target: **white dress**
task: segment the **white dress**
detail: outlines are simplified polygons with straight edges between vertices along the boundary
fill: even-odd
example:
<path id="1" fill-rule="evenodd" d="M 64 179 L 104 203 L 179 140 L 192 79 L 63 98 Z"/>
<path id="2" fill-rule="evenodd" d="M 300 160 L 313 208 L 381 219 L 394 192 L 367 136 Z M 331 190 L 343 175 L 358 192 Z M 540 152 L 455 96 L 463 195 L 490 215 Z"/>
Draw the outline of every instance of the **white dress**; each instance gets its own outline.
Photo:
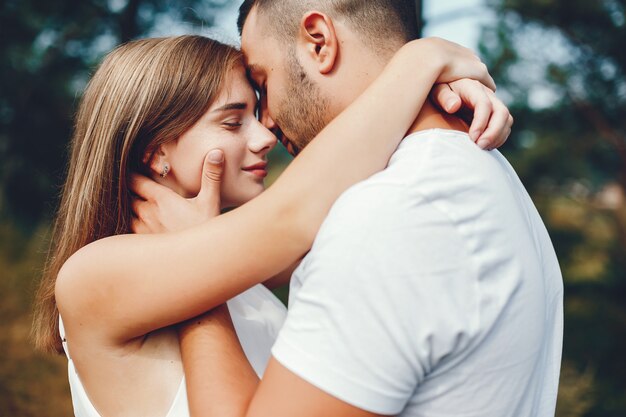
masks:
<path id="1" fill-rule="evenodd" d="M 236 332 L 246 355 L 253 368 L 259 377 L 263 375 L 271 354 L 271 348 L 286 317 L 286 309 L 280 301 L 263 285 L 257 285 L 227 302 Z M 101 417 L 89 399 L 77 373 L 70 355 L 61 318 L 59 318 L 60 324 L 60 333 L 68 360 L 68 374 L 75 417 Z M 184 376 L 181 381 L 176 395 L 166 417 L 189 417 L 187 395 Z"/>

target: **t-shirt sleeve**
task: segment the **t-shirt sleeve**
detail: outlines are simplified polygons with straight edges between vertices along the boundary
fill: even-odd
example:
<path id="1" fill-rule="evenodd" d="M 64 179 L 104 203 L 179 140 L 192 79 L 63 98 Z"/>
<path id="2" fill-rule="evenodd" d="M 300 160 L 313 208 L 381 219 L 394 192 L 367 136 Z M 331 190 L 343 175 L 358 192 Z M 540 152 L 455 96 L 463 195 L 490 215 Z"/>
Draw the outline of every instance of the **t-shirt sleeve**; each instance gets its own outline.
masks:
<path id="1" fill-rule="evenodd" d="M 400 413 L 425 377 L 450 358 L 465 344 L 475 324 L 473 316 L 466 313 L 475 309 L 472 283 L 467 277 L 471 272 L 462 242 L 449 219 L 427 200 L 398 185 L 372 185 L 352 188 L 333 207 L 299 273 L 302 285 L 290 301 L 288 317 L 272 350 L 273 356 L 285 367 L 303 379 L 339 399 L 362 409 L 379 414 L 394 415 Z"/>

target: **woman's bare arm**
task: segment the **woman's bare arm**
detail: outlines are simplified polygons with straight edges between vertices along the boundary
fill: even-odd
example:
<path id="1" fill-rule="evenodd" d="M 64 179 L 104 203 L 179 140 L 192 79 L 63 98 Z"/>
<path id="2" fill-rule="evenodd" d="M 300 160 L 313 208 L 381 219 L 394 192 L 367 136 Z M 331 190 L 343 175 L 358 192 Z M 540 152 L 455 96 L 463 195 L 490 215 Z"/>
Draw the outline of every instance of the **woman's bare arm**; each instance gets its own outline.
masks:
<path id="1" fill-rule="evenodd" d="M 264 281 L 263 283 L 267 288 L 272 290 L 289 284 L 292 275 L 299 265 L 300 265 L 301 258 L 286 269 L 274 276 L 268 280 Z"/>
<path id="2" fill-rule="evenodd" d="M 329 209 L 338 196 L 350 186 L 383 169 L 427 98 L 433 84 L 461 78 L 473 78 L 492 83 L 484 66 L 469 50 L 441 41 L 422 40 L 408 44 L 399 51 L 376 81 L 351 105 L 321 132 L 265 193 L 241 207 L 194 228 L 171 234 L 114 236 L 86 246 L 68 260 L 58 276 L 56 297 L 69 334 L 84 323 L 91 324 L 81 328 L 82 335 L 93 331 L 101 340 L 122 344 L 160 328 L 187 320 L 223 303 L 237 294 L 281 272 L 306 253 Z M 143 187 L 160 187 L 146 182 Z M 414 71 L 415 63 L 419 63 L 419 72 Z"/>

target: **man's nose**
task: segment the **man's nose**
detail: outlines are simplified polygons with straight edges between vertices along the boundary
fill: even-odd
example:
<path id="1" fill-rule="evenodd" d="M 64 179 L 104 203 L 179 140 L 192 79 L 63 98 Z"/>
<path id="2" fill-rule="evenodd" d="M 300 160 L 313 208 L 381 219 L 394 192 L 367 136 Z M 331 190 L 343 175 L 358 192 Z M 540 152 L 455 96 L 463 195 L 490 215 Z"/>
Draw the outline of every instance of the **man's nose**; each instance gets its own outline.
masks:
<path id="1" fill-rule="evenodd" d="M 271 131 L 277 127 L 276 124 L 269 114 L 268 103 L 268 99 L 266 94 L 263 94 L 260 99 L 259 108 L 259 119 L 266 128 Z"/>
<path id="2" fill-rule="evenodd" d="M 274 121 L 267 113 L 263 114 L 261 120 L 262 125 L 272 133 L 275 138 L 282 142 L 283 138 L 283 133 L 280 128 Z"/>
<path id="3" fill-rule="evenodd" d="M 251 150 L 256 153 L 260 152 L 264 150 L 268 151 L 272 149 L 277 143 L 277 139 L 273 132 L 268 129 L 264 123 L 257 122 L 258 129 L 253 132 L 249 145 Z"/>
<path id="4" fill-rule="evenodd" d="M 261 122 L 267 129 L 271 131 L 277 128 L 277 126 L 273 119 L 269 116 L 269 112 L 265 111 L 264 111 L 261 116 Z"/>

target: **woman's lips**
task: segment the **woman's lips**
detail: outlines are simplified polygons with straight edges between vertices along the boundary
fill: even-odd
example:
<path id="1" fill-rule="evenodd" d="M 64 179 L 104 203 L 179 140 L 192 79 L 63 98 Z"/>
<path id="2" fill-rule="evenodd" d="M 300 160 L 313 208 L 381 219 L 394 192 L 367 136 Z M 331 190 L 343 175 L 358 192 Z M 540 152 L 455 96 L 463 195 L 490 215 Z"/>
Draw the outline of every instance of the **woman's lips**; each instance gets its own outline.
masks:
<path id="1" fill-rule="evenodd" d="M 260 178 L 264 178 L 268 175 L 267 168 L 267 164 L 266 162 L 262 162 L 254 165 L 253 165 L 243 168 L 243 170 L 252 174 Z"/>
<path id="2" fill-rule="evenodd" d="M 260 178 L 265 178 L 268 174 L 266 170 L 256 169 L 258 170 L 245 170 L 248 172 Z"/>

